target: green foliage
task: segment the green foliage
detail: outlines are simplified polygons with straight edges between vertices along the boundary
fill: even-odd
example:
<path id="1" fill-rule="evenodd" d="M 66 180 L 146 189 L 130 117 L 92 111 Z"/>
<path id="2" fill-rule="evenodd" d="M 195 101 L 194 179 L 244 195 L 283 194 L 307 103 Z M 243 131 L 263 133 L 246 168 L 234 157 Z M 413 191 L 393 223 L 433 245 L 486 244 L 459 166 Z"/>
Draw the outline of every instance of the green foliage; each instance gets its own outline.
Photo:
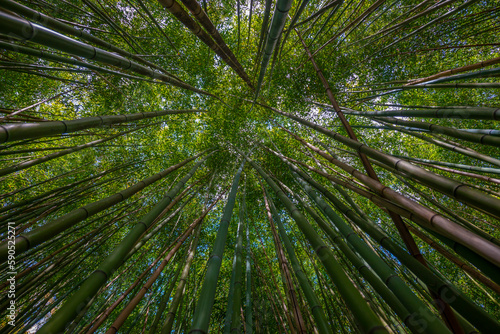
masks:
<path id="1" fill-rule="evenodd" d="M 170 74 L 214 97 L 195 93 L 144 75 L 49 48 L 1 30 L 0 41 L 87 63 L 91 68 L 24 54 L 13 50 L 0 49 L 0 125 L 69 120 L 107 115 L 120 115 L 169 109 L 196 109 L 204 112 L 172 115 L 93 128 L 55 136 L 0 143 L 0 169 L 143 126 L 147 126 L 104 143 L 8 175 L 0 179 L 0 231 L 3 242 L 7 237 L 7 222 L 13 221 L 21 234 L 41 228 L 48 223 L 87 204 L 98 201 L 205 150 L 214 151 L 187 184 L 198 182 L 185 197 L 156 223 L 165 225 L 115 272 L 74 327 L 74 332 L 83 331 L 132 284 L 148 267 L 231 183 L 243 159 L 238 150 L 247 154 L 272 177 L 303 196 L 302 190 L 284 162 L 262 146 L 331 174 L 352 185 L 366 189 L 355 178 L 317 155 L 311 156 L 307 149 L 280 128 L 288 129 L 316 146 L 319 139 L 342 161 L 365 172 L 357 153 L 336 141 L 265 107 L 276 108 L 348 136 L 336 115 L 325 106 L 330 104 L 325 90 L 287 18 L 283 32 L 289 34 L 274 65 L 260 76 L 265 39 L 258 49 L 266 1 L 240 1 L 242 29 L 239 50 L 236 0 L 199 2 L 256 87 L 263 80 L 258 100 L 252 105 L 255 94 L 229 66 L 156 1 L 40 0 L 19 3 L 61 21 L 156 65 L 155 71 Z M 391 89 L 445 71 L 500 57 L 497 1 L 480 0 L 450 16 L 442 17 L 467 1 L 455 1 L 434 10 L 435 1 L 385 1 L 374 12 L 327 45 L 323 45 L 365 11 L 375 1 L 347 0 L 297 27 L 312 53 L 324 46 L 314 57 L 340 106 L 360 111 L 481 107 L 499 107 L 499 88 L 422 88 L 400 91 Z M 193 167 L 189 164 L 126 200 L 87 219 L 39 247 L 16 256 L 18 274 L 67 245 L 71 245 L 17 281 L 17 321 L 12 333 L 40 328 L 78 288 L 82 280 L 97 268 L 104 257 L 112 253 L 129 231 Z M 237 198 L 245 194 L 252 260 L 252 296 L 254 332 L 290 332 L 294 326 L 284 308 L 290 309 L 263 201 L 260 178 L 248 163 L 243 171 Z M 308 242 L 276 196 L 268 188 L 303 269 L 327 316 L 332 330 L 353 333 L 361 329 Z M 475 232 L 479 229 L 499 240 L 498 217 L 417 182 L 411 175 L 400 175 L 373 163 L 381 183 Z M 391 155 L 488 168 L 494 166 L 429 143 L 408 134 L 384 129 L 366 116 L 347 115 L 360 142 Z M 224 207 L 227 201 L 226 193 L 206 217 L 174 329 L 188 333 Z M 415 236 L 416 243 L 430 265 L 494 318 L 500 318 L 498 295 Z M 150 326 L 157 312 L 157 303 L 183 260 L 184 245 L 119 331 L 137 333 Z M 209 331 L 223 330 L 236 238 L 237 214 L 233 214 L 219 275 Z M 332 249 L 347 275 L 374 307 L 378 316 L 396 332 L 409 331 L 316 225 L 306 216 L 322 239 Z M 499 177 L 485 172 L 469 176 L 457 167 L 446 170 L 426 165 L 428 171 L 457 180 L 498 200 L 500 195 Z M 396 242 L 403 243 L 387 211 L 352 190 L 345 189 L 356 205 Z M 416 276 L 379 244 L 348 220 L 355 230 L 401 278 L 430 306 L 422 289 L 412 285 Z M 500 130 L 499 121 L 443 118 L 425 120 L 449 128 Z M 500 158 L 497 148 L 442 136 L 445 140 L 495 158 Z M 310 0 L 297 19 L 299 23 L 332 1 Z M 135 293 L 135 289 L 109 316 L 98 332 L 108 328 Z M 300 305 L 310 333 L 315 325 L 297 283 Z M 456 80 L 448 83 L 498 83 L 498 75 Z M 310 170 L 311 177 L 337 195 L 331 182 Z M 139 1 L 152 13 L 163 31 L 163 35 L 140 8 Z M 303 1 L 294 1 L 289 12 L 292 18 Z M 266 34 L 277 6 L 273 1 Z M 67 37 L 92 45 L 88 40 L 63 33 Z M 433 20 L 437 20 L 418 33 L 411 34 Z M 165 221 L 182 204 L 186 207 Z M 285 189 L 284 193 L 305 213 Z M 351 205 L 346 198 L 339 196 L 345 205 Z M 234 213 L 241 206 L 238 198 Z M 252 20 L 248 30 L 251 4 Z M 423 194 L 440 204 L 431 203 Z"/>

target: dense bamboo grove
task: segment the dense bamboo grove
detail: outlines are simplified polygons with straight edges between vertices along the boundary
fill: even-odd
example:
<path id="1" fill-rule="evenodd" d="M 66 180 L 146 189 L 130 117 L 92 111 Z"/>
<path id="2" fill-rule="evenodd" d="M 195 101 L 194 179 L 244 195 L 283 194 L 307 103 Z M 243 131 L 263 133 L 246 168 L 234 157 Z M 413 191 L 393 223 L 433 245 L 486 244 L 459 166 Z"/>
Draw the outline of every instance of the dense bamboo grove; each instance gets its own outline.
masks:
<path id="1" fill-rule="evenodd" d="M 500 81 L 500 6 L 494 0 L 221 0 L 134 0 L 112 1 L 88 0 L 0 0 L 0 333 L 500 333 Z"/>

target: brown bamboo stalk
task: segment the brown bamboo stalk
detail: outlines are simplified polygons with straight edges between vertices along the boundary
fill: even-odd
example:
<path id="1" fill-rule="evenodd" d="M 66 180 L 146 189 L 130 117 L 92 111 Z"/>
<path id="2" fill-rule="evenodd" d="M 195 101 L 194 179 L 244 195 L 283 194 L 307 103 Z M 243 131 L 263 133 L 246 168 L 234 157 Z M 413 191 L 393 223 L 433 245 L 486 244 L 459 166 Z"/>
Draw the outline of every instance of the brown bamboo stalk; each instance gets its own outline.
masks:
<path id="1" fill-rule="evenodd" d="M 265 206 L 273 237 L 277 252 L 278 258 L 283 275 L 285 279 L 285 283 L 287 288 L 287 295 L 292 308 L 294 312 L 294 318 L 299 333 L 307 333 L 307 331 L 303 317 L 300 307 L 298 303 L 297 296 L 291 276 L 290 271 L 289 264 L 285 255 L 274 224 L 268 201 L 266 194 L 263 187 L 261 182 L 261 187 L 262 189 Z"/>

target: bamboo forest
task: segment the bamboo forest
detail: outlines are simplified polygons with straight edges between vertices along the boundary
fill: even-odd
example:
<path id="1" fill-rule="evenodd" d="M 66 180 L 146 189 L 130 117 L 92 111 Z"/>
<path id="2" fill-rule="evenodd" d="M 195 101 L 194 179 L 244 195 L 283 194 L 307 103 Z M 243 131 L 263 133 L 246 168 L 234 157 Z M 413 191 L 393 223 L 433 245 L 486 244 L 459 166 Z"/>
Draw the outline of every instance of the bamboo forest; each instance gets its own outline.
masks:
<path id="1" fill-rule="evenodd" d="M 375 333 L 500 333 L 500 66 L 500 2 L 491 0 L 0 0 L 0 334 L 15 333 L 150 333 L 265 333 Z"/>

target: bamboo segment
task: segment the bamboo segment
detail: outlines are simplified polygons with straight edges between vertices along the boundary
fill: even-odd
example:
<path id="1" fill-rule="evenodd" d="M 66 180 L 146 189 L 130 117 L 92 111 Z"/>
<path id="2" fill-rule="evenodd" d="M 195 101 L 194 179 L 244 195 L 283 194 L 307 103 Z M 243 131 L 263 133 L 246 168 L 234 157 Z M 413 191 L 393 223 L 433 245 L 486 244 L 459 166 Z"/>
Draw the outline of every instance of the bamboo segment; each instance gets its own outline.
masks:
<path id="1" fill-rule="evenodd" d="M 288 12 L 292 4 L 293 0 L 277 0 L 276 6 L 271 22 L 262 60 L 259 77 L 257 82 L 257 86 L 255 94 L 254 100 L 257 100 L 270 59 L 277 44 L 283 30 Z"/>
<path id="2" fill-rule="evenodd" d="M 82 306 L 86 304 L 97 292 L 100 288 L 112 275 L 114 271 L 122 265 L 125 258 L 135 244 L 155 219 L 172 200 L 185 184 L 194 174 L 198 168 L 206 160 L 206 156 L 192 168 L 187 175 L 182 178 L 151 211 L 142 218 L 140 222 L 135 225 L 122 240 L 112 253 L 105 258 L 98 267 L 82 284 L 76 293 L 73 294 L 66 302 L 49 320 L 38 332 L 42 334 L 59 333 L 77 316 Z"/>
<path id="3" fill-rule="evenodd" d="M 257 164 L 248 158 L 246 158 L 254 168 L 266 181 L 285 205 L 289 213 L 312 246 L 328 273 L 331 280 L 334 282 L 346 303 L 353 313 L 358 321 L 364 333 L 387 333 L 387 331 L 378 318 L 369 307 L 359 292 L 348 278 L 340 265 L 336 260 L 332 252 L 323 242 L 321 238 L 294 205 L 283 193 L 279 188 Z"/>
<path id="4" fill-rule="evenodd" d="M 3 23 L 0 27 L 0 33 L 23 40 L 27 40 L 84 58 L 90 59 L 143 75 L 147 76 L 153 79 L 158 79 L 169 84 L 201 94 L 214 97 L 215 96 L 202 90 L 198 89 L 178 80 L 150 69 L 144 66 L 118 55 L 69 38 L 53 31 L 34 24 L 28 21 L 8 14 L 4 12 L 0 12 L 0 19 Z"/>
<path id="5" fill-rule="evenodd" d="M 363 152 L 368 156 L 390 167 L 407 173 L 427 186 L 459 200 L 480 208 L 496 217 L 500 217 L 500 200 L 469 187 L 456 181 L 425 170 L 405 161 L 371 148 L 364 144 L 352 140 L 318 125 L 291 114 L 272 108 L 272 110 L 289 118 L 293 119 L 326 135 L 359 152 Z"/>
<path id="6" fill-rule="evenodd" d="M 189 162 L 203 155 L 206 152 L 202 152 L 175 165 L 170 167 L 159 173 L 149 177 L 130 187 L 118 193 L 98 201 L 86 205 L 78 209 L 72 211 L 46 224 L 42 227 L 21 235 L 16 238 L 15 243 L 17 254 L 20 254 L 50 239 L 56 235 L 84 220 L 89 217 L 98 213 L 130 197 L 141 190 L 164 177 L 173 171 L 183 166 Z M 4 262 L 7 258 L 8 249 L 7 245 L 7 241 L 0 244 L 0 261 Z"/>
<path id="7" fill-rule="evenodd" d="M 453 119 L 457 118 L 462 119 L 491 120 L 500 120 L 500 108 L 476 107 L 472 108 L 461 109 L 453 108 L 447 108 L 439 109 L 441 108 L 418 110 L 407 109 L 364 112 L 349 110 L 345 110 L 344 113 L 353 115 L 374 116 L 397 116 L 408 117 L 431 118 L 436 118 Z"/>
<path id="8" fill-rule="evenodd" d="M 159 111 L 121 115 L 115 115 L 92 117 L 66 121 L 55 121 L 43 122 L 0 125 L 0 143 L 23 140 L 31 138 L 36 138 L 68 133 L 87 129 L 115 124 L 126 123 L 138 120 L 158 117 L 170 114 L 177 114 L 205 112 L 201 110 L 164 110 Z"/>
<path id="9" fill-rule="evenodd" d="M 205 11 L 204 11 L 196 0 L 181 0 L 183 4 L 187 7 L 200 23 L 210 35 L 226 55 L 228 58 L 228 60 L 234 65 L 232 66 L 238 74 L 247 84 L 253 90 L 253 85 L 250 79 L 237 59 L 233 53 L 229 48 L 216 28 L 208 17 Z M 250 10 L 250 18 L 252 12 Z"/>
<path id="10" fill-rule="evenodd" d="M 252 88 L 253 87 L 250 80 L 237 60 L 223 41 L 213 25 L 197 3 L 193 0 L 185 1 L 185 5 L 196 14 L 195 15 L 199 20 L 201 19 L 203 24 L 206 25 L 207 31 L 212 34 L 212 37 L 199 26 L 179 4 L 176 0 L 158 0 L 160 4 L 170 12 L 191 31 L 204 43 L 208 46 L 227 63 L 230 67 L 234 69 L 239 76 Z M 218 35 L 215 42 L 212 38 L 214 35 Z"/>
<path id="11" fill-rule="evenodd" d="M 465 131 L 461 130 L 429 123 L 416 121 L 409 121 L 384 117 L 379 118 L 375 118 L 375 120 L 380 120 L 389 123 L 399 125 L 403 125 L 415 128 L 423 129 L 435 133 L 443 134 L 452 137 L 472 142 L 498 147 L 500 147 L 500 137 L 492 136 L 487 133 L 483 134 Z"/>
<path id="12" fill-rule="evenodd" d="M 228 232 L 229 225 L 233 210 L 239 181 L 244 165 L 245 161 L 243 161 L 234 178 L 233 183 L 224 211 L 211 255 L 207 265 L 207 270 L 202 287 L 193 318 L 193 322 L 191 328 L 190 333 L 207 333 L 209 328 L 210 316 L 214 301 L 219 273 Z"/>
<path id="13" fill-rule="evenodd" d="M 309 304 L 310 309 L 315 320 L 317 328 L 319 333 L 330 333 L 332 332 L 329 326 L 323 309 L 320 304 L 319 301 L 306 276 L 302 270 L 292 245 L 285 231 L 283 224 L 273 203 L 270 198 L 268 200 L 272 216 L 278 227 L 278 231 L 289 258 L 293 270 L 304 294 Z"/>
<path id="14" fill-rule="evenodd" d="M 162 334 L 167 334 L 171 333 L 173 324 L 177 310 L 182 299 L 184 294 L 190 267 L 194 258 L 199 239 L 199 237 L 201 230 L 201 225 L 198 225 L 194 238 L 192 242 L 188 251 L 188 256 L 185 263 L 176 291 L 173 297 L 162 328 L 161 331 Z"/>

